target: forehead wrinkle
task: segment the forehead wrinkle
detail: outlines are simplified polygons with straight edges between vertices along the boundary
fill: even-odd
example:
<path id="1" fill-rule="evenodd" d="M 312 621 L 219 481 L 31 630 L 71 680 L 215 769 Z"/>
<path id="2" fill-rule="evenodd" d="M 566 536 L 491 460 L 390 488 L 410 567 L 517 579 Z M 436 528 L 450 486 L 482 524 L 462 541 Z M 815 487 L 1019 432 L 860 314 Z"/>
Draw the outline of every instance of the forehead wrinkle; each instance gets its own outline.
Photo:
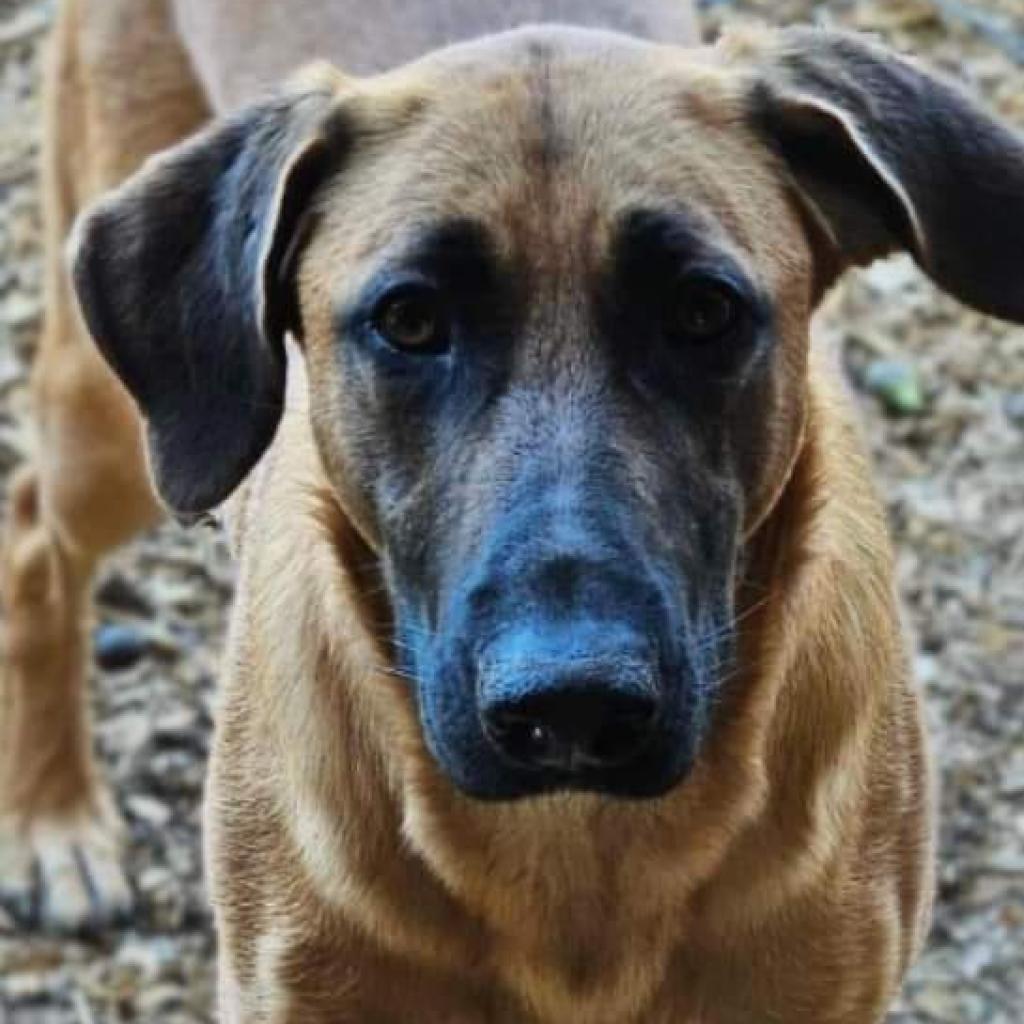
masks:
<path id="1" fill-rule="evenodd" d="M 511 263 L 520 268 L 532 297 L 549 302 L 567 289 L 578 288 L 594 268 L 608 233 L 602 200 L 593 184 L 588 181 L 568 144 L 553 104 L 538 97 L 538 106 L 531 109 L 525 137 L 519 143 L 528 158 L 515 161 L 515 170 L 491 196 L 494 212 L 493 224 Z M 540 131 L 546 134 L 547 142 L 541 155 L 535 149 Z"/>
<path id="2" fill-rule="evenodd" d="M 539 42 L 532 42 L 528 48 L 529 63 L 526 76 L 529 105 L 526 121 L 525 146 L 528 164 L 534 166 L 542 174 L 547 173 L 568 155 L 568 141 L 560 128 L 556 113 L 553 86 L 552 54 L 549 47 Z"/>

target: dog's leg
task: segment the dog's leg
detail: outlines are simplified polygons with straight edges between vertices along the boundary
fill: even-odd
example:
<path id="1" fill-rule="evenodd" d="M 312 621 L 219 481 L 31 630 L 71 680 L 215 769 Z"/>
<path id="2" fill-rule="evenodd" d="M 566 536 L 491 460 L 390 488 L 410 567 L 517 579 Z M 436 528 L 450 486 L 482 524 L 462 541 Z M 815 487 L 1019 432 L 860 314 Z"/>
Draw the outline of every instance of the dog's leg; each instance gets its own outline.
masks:
<path id="1" fill-rule="evenodd" d="M 5 621 L 4 661 L 0 666 L 0 895 L 14 910 L 57 930 L 102 924 L 126 909 L 130 895 L 120 864 L 119 821 L 113 803 L 93 764 L 85 689 L 90 581 L 100 557 L 161 517 L 146 469 L 138 414 L 129 397 L 102 360 L 82 325 L 65 269 L 63 240 L 80 205 L 129 174 L 146 156 L 176 141 L 206 118 L 205 106 L 161 4 L 119 0 L 94 4 L 65 2 L 56 30 L 47 84 L 48 105 L 43 170 L 45 222 L 46 316 L 32 383 L 37 452 L 13 481 L 0 572 Z"/>

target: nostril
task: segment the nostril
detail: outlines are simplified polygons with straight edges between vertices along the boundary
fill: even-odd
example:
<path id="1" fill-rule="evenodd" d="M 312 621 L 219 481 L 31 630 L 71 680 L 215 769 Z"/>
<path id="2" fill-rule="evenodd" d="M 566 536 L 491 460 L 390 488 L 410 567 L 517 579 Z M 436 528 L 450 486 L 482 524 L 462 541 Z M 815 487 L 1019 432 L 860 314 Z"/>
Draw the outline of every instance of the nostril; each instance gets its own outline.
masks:
<path id="1" fill-rule="evenodd" d="M 657 706 L 654 700 L 630 698 L 625 704 L 605 717 L 601 725 L 594 734 L 589 745 L 588 758 L 592 763 L 609 766 L 625 762 L 639 753 L 652 733 L 657 715 Z"/>
<path id="2" fill-rule="evenodd" d="M 652 735 L 657 718 L 658 704 L 653 694 L 625 694 L 607 689 L 587 688 L 548 693 L 490 707 L 481 714 L 485 733 L 498 752 L 519 765 L 539 769 L 560 769 L 568 771 L 612 767 L 630 760 L 640 752 Z"/>
<path id="3" fill-rule="evenodd" d="M 549 724 L 511 708 L 504 707 L 495 709 L 483 717 L 485 733 L 496 748 L 509 759 L 521 765 L 540 768 L 560 766 L 565 760 L 565 753 L 559 738 Z"/>

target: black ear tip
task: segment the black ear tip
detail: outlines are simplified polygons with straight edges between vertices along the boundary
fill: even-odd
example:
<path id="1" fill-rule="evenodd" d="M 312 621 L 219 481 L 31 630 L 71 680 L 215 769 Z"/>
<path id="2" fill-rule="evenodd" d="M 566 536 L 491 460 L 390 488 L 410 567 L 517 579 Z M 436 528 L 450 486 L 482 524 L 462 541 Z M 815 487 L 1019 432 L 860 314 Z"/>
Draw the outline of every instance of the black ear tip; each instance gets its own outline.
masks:
<path id="1" fill-rule="evenodd" d="M 202 516 L 222 504 L 256 465 L 273 440 L 281 416 L 284 366 L 269 378 L 253 385 L 252 392 L 262 394 L 262 400 L 242 411 L 231 397 L 223 396 L 215 408 L 196 414 L 195 408 L 168 408 L 146 424 L 151 472 L 157 492 L 169 511 L 176 517 Z"/>
<path id="2" fill-rule="evenodd" d="M 158 438 L 150 428 L 150 469 L 154 485 L 161 502 L 173 518 L 187 521 L 199 519 L 225 502 L 237 487 L 238 482 L 252 467 L 247 461 L 230 474 L 213 462 L 206 463 L 206 472 L 196 470 L 195 457 L 167 450 L 164 438 Z"/>

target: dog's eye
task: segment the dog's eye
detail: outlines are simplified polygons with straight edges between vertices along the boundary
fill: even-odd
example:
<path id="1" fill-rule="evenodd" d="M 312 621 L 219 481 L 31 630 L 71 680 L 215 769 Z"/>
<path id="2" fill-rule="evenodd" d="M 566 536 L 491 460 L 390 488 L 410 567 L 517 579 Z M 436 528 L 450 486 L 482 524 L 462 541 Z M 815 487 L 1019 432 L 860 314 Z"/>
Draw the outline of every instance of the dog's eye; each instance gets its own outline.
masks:
<path id="1" fill-rule="evenodd" d="M 447 349 L 449 343 L 448 326 L 440 298 L 436 290 L 428 285 L 406 284 L 392 291 L 380 301 L 373 315 L 374 328 L 383 340 L 396 349 L 423 354 L 439 353 Z"/>
<path id="2" fill-rule="evenodd" d="M 677 285 L 667 310 L 665 328 L 670 338 L 684 342 L 699 343 L 711 341 L 731 334 L 738 325 L 742 315 L 742 300 L 734 286 L 718 277 L 705 274 L 686 275 Z"/>

